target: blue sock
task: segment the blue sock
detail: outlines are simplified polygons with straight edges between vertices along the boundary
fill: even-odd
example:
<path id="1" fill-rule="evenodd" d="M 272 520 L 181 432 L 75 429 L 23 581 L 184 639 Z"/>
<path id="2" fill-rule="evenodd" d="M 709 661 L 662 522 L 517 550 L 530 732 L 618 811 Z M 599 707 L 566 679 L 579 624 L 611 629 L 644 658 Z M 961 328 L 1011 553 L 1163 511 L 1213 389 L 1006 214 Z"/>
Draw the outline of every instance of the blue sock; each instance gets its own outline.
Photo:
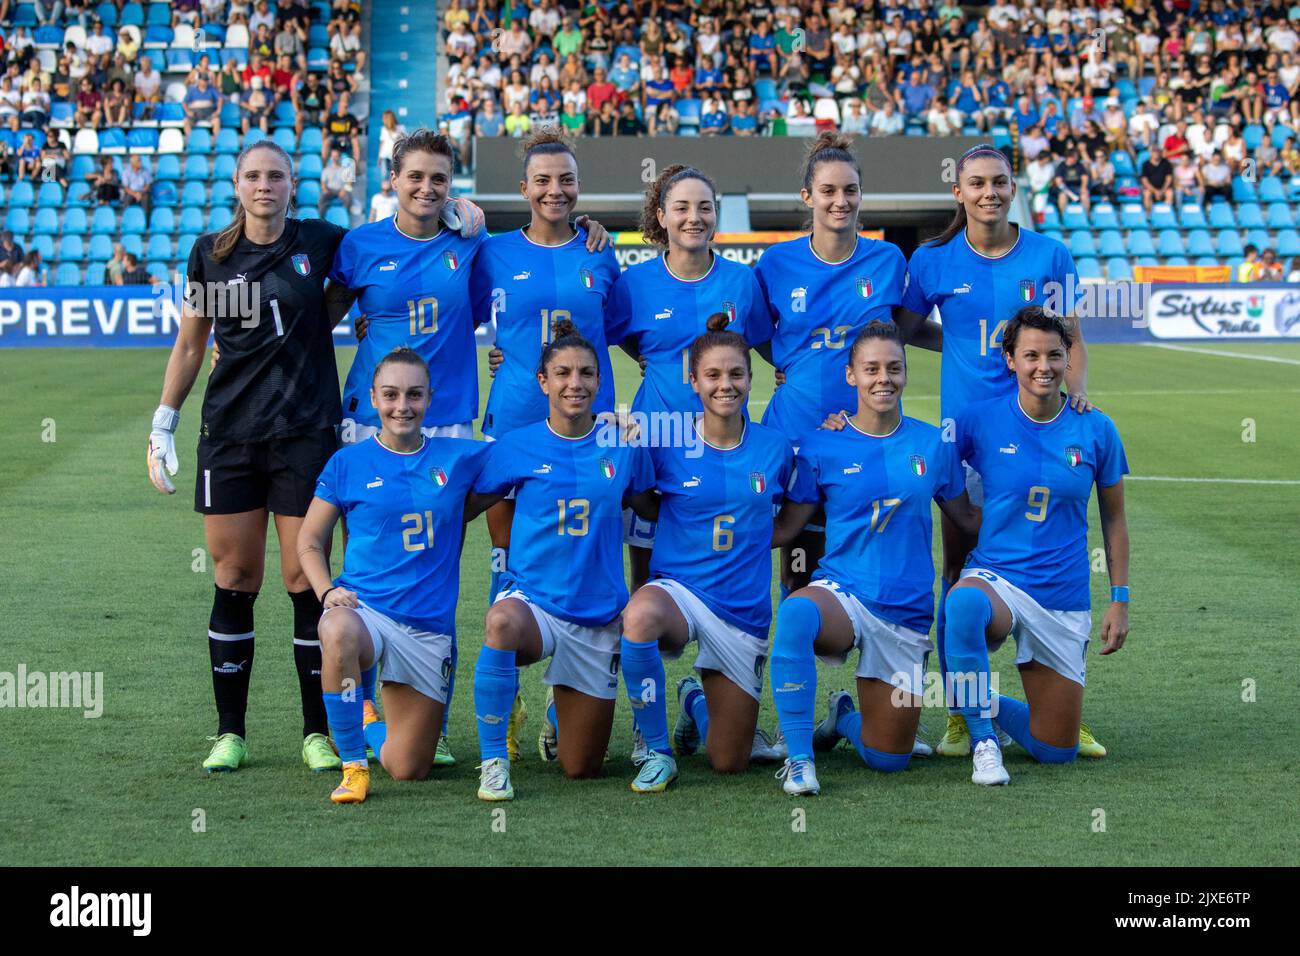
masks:
<path id="1" fill-rule="evenodd" d="M 501 589 L 503 580 L 508 564 L 508 549 L 493 547 L 491 551 L 490 568 L 491 573 L 488 602 L 489 607 L 494 602 Z"/>
<path id="2" fill-rule="evenodd" d="M 363 700 L 374 703 L 376 699 L 376 695 L 378 662 L 369 668 L 361 672 L 361 683 Z"/>
<path id="3" fill-rule="evenodd" d="M 515 651 L 501 651 L 485 645 L 480 649 L 475 668 L 474 697 L 481 758 L 485 761 L 495 758 L 508 758 L 507 741 L 507 730 L 510 711 L 516 694 L 518 677 Z"/>
<path id="4" fill-rule="evenodd" d="M 953 585 L 953 581 L 940 575 L 940 592 L 935 622 L 936 638 L 936 645 L 941 675 L 945 676 L 949 673 L 946 655 L 946 599 Z M 956 712 L 950 697 L 945 694 L 945 703 L 951 714 Z"/>
<path id="5" fill-rule="evenodd" d="M 553 699 L 548 706 L 546 711 L 545 718 L 550 726 L 555 729 L 558 735 L 558 721 L 556 713 L 556 706 Z"/>
<path id="6" fill-rule="evenodd" d="M 448 679 L 447 695 L 440 733 L 441 738 L 447 736 L 452 701 L 458 664 L 458 644 L 453 637 L 450 658 L 451 664 Z"/>
<path id="7" fill-rule="evenodd" d="M 1030 731 L 1030 709 L 1027 704 L 1016 699 L 996 694 L 997 715 L 995 719 L 996 724 L 1007 733 L 1037 761 L 1049 764 L 1073 762 L 1077 756 L 1078 747 L 1062 748 L 1046 744 L 1033 737 Z"/>
<path id="8" fill-rule="evenodd" d="M 973 748 L 981 741 L 988 738 L 997 739 L 992 725 L 988 652 L 985 633 L 993 613 L 990 600 L 977 586 L 952 589 L 946 599 L 946 657 L 945 684 L 955 695 L 955 710 L 965 716 Z"/>
<path id="9" fill-rule="evenodd" d="M 341 759 L 346 762 L 366 762 L 365 747 L 365 740 L 362 733 L 363 709 L 362 701 L 353 693 L 350 700 L 345 700 L 342 693 L 326 693 L 322 695 L 331 731 Z"/>
<path id="10" fill-rule="evenodd" d="M 386 739 L 386 724 L 383 720 L 372 722 L 363 728 L 365 742 L 375 754 L 376 760 L 381 760 L 381 749 Z"/>
<path id="11" fill-rule="evenodd" d="M 850 741 L 861 758 L 871 769 L 886 773 L 899 772 L 908 768 L 911 756 L 910 750 L 907 754 L 896 754 L 879 751 L 866 746 L 862 740 L 861 729 L 861 713 L 855 709 L 841 714 L 836 723 L 836 731 Z"/>
<path id="12" fill-rule="evenodd" d="M 695 722 L 697 726 L 701 743 L 707 742 L 709 725 L 709 718 L 706 698 L 703 690 L 693 690 L 688 693 L 685 709 Z"/>
<path id="13" fill-rule="evenodd" d="M 650 750 L 671 754 L 668 734 L 666 710 L 666 681 L 663 663 L 657 643 L 653 641 L 641 643 L 630 641 L 625 636 L 621 640 L 621 665 L 628 697 L 634 709 L 636 723 L 640 728 Z"/>
<path id="14" fill-rule="evenodd" d="M 791 758 L 811 756 L 817 681 L 813 644 L 821 626 L 820 612 L 815 601 L 800 597 L 786 600 L 778 608 L 770 665 L 771 684 L 779 722 L 786 739 Z"/>

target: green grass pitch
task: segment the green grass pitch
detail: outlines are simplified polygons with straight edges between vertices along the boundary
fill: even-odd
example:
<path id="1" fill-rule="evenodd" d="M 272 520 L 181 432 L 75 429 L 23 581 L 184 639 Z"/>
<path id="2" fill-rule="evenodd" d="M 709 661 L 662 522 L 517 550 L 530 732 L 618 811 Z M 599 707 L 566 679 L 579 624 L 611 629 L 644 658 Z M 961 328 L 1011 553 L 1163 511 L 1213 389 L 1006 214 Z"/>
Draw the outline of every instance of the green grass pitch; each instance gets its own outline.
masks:
<path id="1" fill-rule="evenodd" d="M 371 799 L 363 806 L 335 807 L 326 799 L 336 775 L 312 776 L 300 763 L 298 694 L 290 646 L 290 606 L 277 575 L 278 547 L 272 535 L 257 617 L 258 647 L 250 701 L 250 764 L 237 774 L 207 778 L 199 768 L 215 726 L 205 639 L 212 569 L 193 570 L 203 544 L 201 519 L 191 510 L 201 380 L 182 414 L 178 494 L 165 500 L 147 483 L 143 450 L 167 355 L 161 350 L 0 351 L 4 404 L 0 428 L 0 671 L 103 671 L 105 700 L 99 720 L 68 709 L 0 709 L 0 856 L 7 864 L 914 864 L 1020 864 L 1261 865 L 1293 863 L 1300 851 L 1293 815 L 1298 758 L 1291 737 L 1300 700 L 1295 670 L 1300 572 L 1300 345 L 1235 344 L 1230 350 L 1275 361 L 1133 346 L 1092 347 L 1091 393 L 1121 428 L 1134 475 L 1281 483 L 1127 482 L 1132 543 L 1132 632 L 1126 650 L 1103 660 L 1091 647 L 1085 716 L 1112 754 L 1105 760 L 1055 768 L 1035 765 L 1016 747 L 1007 753 L 1012 786 L 985 790 L 969 783 L 970 761 L 931 758 L 892 778 L 870 773 L 850 750 L 838 750 L 818 762 L 824 796 L 791 801 L 763 766 L 736 777 L 715 777 L 702 756 L 682 760 L 679 784 L 662 796 L 630 794 L 630 710 L 621 699 L 605 777 L 573 783 L 537 758 L 534 744 L 544 691 L 541 666 L 526 670 L 521 685 L 530 707 L 523 760 L 514 768 L 516 802 L 496 807 L 478 802 L 472 680 L 488 586 L 486 527 L 477 520 L 465 546 L 458 623 L 462 652 L 450 736 L 459 764 L 420 783 L 396 783 L 376 769 Z M 934 422 L 938 412 L 936 356 L 912 352 L 907 412 Z M 1008 692 L 1019 690 L 1009 645 L 993 661 Z M 852 685 L 847 668 L 820 671 L 820 691 Z M 618 361 L 619 397 L 631 398 L 636 368 Z M 943 713 L 927 709 L 922 724 L 932 743 L 942 730 Z M 755 403 L 771 394 L 770 368 L 756 370 Z M 1093 575 L 1094 604 L 1108 595 L 1105 574 Z M 668 670 L 673 680 L 689 668 L 690 652 Z M 760 721 L 776 723 L 769 692 Z"/>

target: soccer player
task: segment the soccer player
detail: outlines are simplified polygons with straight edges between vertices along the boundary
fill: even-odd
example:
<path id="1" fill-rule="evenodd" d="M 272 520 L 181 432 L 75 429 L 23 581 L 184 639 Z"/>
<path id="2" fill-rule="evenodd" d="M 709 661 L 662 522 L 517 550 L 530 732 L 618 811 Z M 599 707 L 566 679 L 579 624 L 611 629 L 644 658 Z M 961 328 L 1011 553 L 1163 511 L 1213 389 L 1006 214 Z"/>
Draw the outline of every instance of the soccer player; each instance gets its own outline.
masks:
<path id="1" fill-rule="evenodd" d="M 475 485 L 474 513 L 493 504 L 513 489 L 516 503 L 511 530 L 512 562 L 510 581 L 487 612 L 484 643 L 475 667 L 474 694 L 482 762 L 478 798 L 488 801 L 513 800 L 507 727 L 518 684 L 517 667 L 550 658 L 544 681 L 553 688 L 558 760 L 568 778 L 595 777 L 600 771 L 608 745 L 616 701 L 621 614 L 628 598 L 621 561 L 622 509 L 628 505 L 653 518 L 657 504 L 647 449 L 622 442 L 610 423 L 597 423 L 593 409 L 600 387 L 600 358 L 594 346 L 578 334 L 571 320 L 554 322 L 550 341 L 543 349 L 536 378 L 549 403 L 547 419 L 510 431 L 492 444 L 489 458 Z"/>
<path id="2" fill-rule="evenodd" d="M 293 649 L 300 687 L 304 727 L 303 760 L 315 772 L 341 766 L 329 743 L 320 687 L 321 658 L 317 627 L 322 608 L 300 566 L 294 545 L 320 470 L 334 452 L 340 412 L 332 330 L 352 303 L 347 291 L 325 283 L 344 231 L 322 220 L 287 219 L 294 185 L 291 158 L 270 140 L 260 140 L 238 154 L 234 181 L 240 206 L 227 229 L 200 237 L 189 256 L 186 297 L 176 341 L 167 364 L 160 405 L 154 415 L 147 457 L 151 482 L 166 495 L 176 491 L 168 476 L 178 472 L 174 438 L 180 408 L 196 381 L 211 330 L 222 354 L 209 379 L 203 402 L 194 508 L 204 516 L 204 533 L 215 571 L 214 600 L 207 632 L 218 718 L 217 738 L 203 766 L 208 772 L 237 770 L 247 758 L 245 717 L 254 651 L 254 605 L 262 583 L 269 512 L 281 542 L 280 571 L 294 609 Z"/>
<path id="3" fill-rule="evenodd" d="M 668 736 L 663 656 L 677 657 L 692 640 L 700 645 L 695 665 L 704 678 L 684 677 L 677 686 L 679 715 L 672 739 L 678 754 L 691 754 L 703 742 L 715 772 L 739 773 L 751 763 L 771 616 L 770 582 L 773 515 L 793 472 L 793 449 L 781 432 L 749 421 L 744 412 L 751 385 L 750 348 L 742 336 L 728 329 L 729 315 L 722 312 L 708 318 L 708 332 L 692 342 L 688 353 L 690 385 L 704 407 L 702 417 L 690 426 L 698 440 L 651 448 L 660 503 L 657 540 L 651 559 L 649 582 L 634 594 L 625 613 L 621 652 L 626 688 L 647 747 L 631 789 L 637 793 L 663 792 L 679 775 Z"/>
<path id="4" fill-rule="evenodd" d="M 1077 753 L 1091 623 L 1087 506 L 1095 484 L 1112 597 L 1101 624 L 1102 655 L 1122 649 L 1128 633 L 1129 551 L 1122 478 L 1129 470 L 1120 437 L 1112 421 L 1098 410 L 1083 416 L 1066 410 L 1071 398 L 1063 391 L 1073 342 L 1073 329 L 1055 313 L 1038 305 L 1020 309 L 1007 324 L 1001 343 L 1006 367 L 1014 374 L 1018 393 L 974 404 L 958 414 L 956 425 L 958 452 L 982 476 L 984 495 L 983 521 L 974 553 L 946 599 L 947 631 L 946 678 L 971 734 L 975 783 L 989 785 L 1009 783 L 993 723 L 1042 763 L 1072 763 Z M 989 651 L 1010 636 L 1017 642 L 1016 660 L 1029 704 L 992 692 L 989 683 Z"/>
<path id="5" fill-rule="evenodd" d="M 1000 341 L 1009 319 L 1024 304 L 1048 304 L 1064 316 L 1073 333 L 1066 384 L 1071 406 L 1079 414 L 1092 409 L 1087 397 L 1088 356 L 1079 324 L 1070 316 L 1076 301 L 1065 301 L 1071 290 L 1082 291 L 1070 253 L 1060 242 L 1008 222 L 1017 186 L 1008 160 L 1001 151 L 981 143 L 959 157 L 953 191 L 958 207 L 953 220 L 940 235 L 917 248 L 910 259 L 903 307 L 922 316 L 938 308 L 942 322 L 941 418 L 946 424 L 977 402 L 1014 393 L 1016 387 L 1001 358 Z M 944 515 L 940 517 L 944 557 L 936 635 L 941 665 L 945 654 L 945 595 L 960 573 L 974 542 Z M 951 710 L 947 728 L 936 750 L 947 757 L 970 754 L 970 739 L 961 717 Z M 971 502 L 979 509 L 983 501 L 978 472 L 966 463 L 967 488 Z M 1083 725 L 1080 754 L 1104 757 L 1105 750 Z"/>
<path id="6" fill-rule="evenodd" d="M 827 546 L 811 583 L 780 603 L 770 665 L 774 699 L 790 755 L 778 775 L 787 794 L 819 794 L 813 754 L 847 737 L 870 768 L 893 773 L 908 767 L 918 727 L 935 604 L 931 500 L 969 532 L 978 529 L 955 448 L 939 428 L 901 414 L 901 400 L 908 380 L 901 328 L 874 319 L 853 338 L 844 377 L 856 394 L 856 412 L 841 431 L 813 430 L 803 437 L 796 462 L 796 478 L 778 518 L 774 544 L 793 538 L 817 509 L 824 508 Z M 832 692 L 827 719 L 814 731 L 813 714 L 817 682 L 815 655 L 828 664 L 841 665 L 855 646 L 859 652 L 857 674 L 858 711 L 849 692 Z"/>
<path id="7" fill-rule="evenodd" d="M 703 406 L 691 386 L 688 355 L 693 341 L 705 331 L 709 316 L 720 311 L 728 317 L 728 328 L 756 347 L 771 339 L 771 325 L 754 270 L 715 254 L 710 246 L 717 225 L 718 197 L 715 184 L 704 172 L 676 163 L 663 169 L 646 191 L 640 225 L 644 240 L 664 249 L 662 256 L 628 267 L 615 283 L 610 302 L 609 342 L 619 343 L 630 356 L 645 360 L 644 379 L 633 401 L 632 412 L 643 413 L 657 434 L 669 427 L 678 437 Z M 627 533 L 633 591 L 647 580 L 655 528 L 629 512 Z"/>
<path id="8" fill-rule="evenodd" d="M 900 321 L 904 341 L 938 350 L 941 341 L 937 325 L 928 324 L 924 316 L 901 310 L 907 260 L 893 243 L 861 237 L 857 232 L 861 199 L 861 170 L 852 153 L 852 139 L 836 131 L 825 131 L 812 141 L 805 158 L 800 196 L 813 215 L 811 235 L 772 245 L 754 268 L 775 326 L 770 348 L 780 383 L 762 417 L 763 424 L 779 429 L 798 448 L 801 437 L 817 429 L 827 415 L 855 406 L 854 390 L 845 380 L 844 349 L 871 320 Z M 807 584 L 824 548 L 825 536 L 820 524 L 812 524 L 782 551 L 782 594 Z"/>
<path id="9" fill-rule="evenodd" d="M 368 744 L 393 779 L 423 780 L 433 764 L 451 683 L 460 552 L 468 496 L 486 458 L 487 444 L 459 438 L 423 435 L 421 425 L 431 396 L 427 364 L 411 349 L 401 346 L 382 359 L 375 369 L 371 399 L 381 421 L 381 430 L 366 441 L 343 447 L 325 465 L 300 532 L 297 551 L 305 572 L 325 609 L 318 628 L 323 652 L 322 695 L 342 761 L 343 780 L 330 796 L 335 803 L 364 802 L 369 790 Z M 339 517 L 347 517 L 349 536 L 342 574 L 333 582 L 326 553 Z M 373 704 L 378 667 L 382 661 L 384 720 L 379 720 Z"/>
<path id="10" fill-rule="evenodd" d="M 594 237 L 569 222 L 579 197 L 580 179 L 577 159 L 567 137 L 555 127 L 543 127 L 523 141 L 524 158 L 520 192 L 529 202 L 532 218 L 523 228 L 489 237 L 475 261 L 470 286 L 476 320 L 495 319 L 494 377 L 482 425 L 483 435 L 493 441 L 516 429 L 543 421 L 549 413 L 545 394 L 536 387 L 536 370 L 542 349 L 550 341 L 552 321 L 571 320 L 579 334 L 591 342 L 599 357 L 601 387 L 593 405 L 598 414 L 614 410 L 614 379 L 606 342 L 606 303 L 620 271 L 612 249 L 605 245 L 604 230 Z M 504 500 L 488 511 L 487 521 L 493 549 L 489 603 L 494 600 L 509 564 L 508 553 L 514 501 Z"/>

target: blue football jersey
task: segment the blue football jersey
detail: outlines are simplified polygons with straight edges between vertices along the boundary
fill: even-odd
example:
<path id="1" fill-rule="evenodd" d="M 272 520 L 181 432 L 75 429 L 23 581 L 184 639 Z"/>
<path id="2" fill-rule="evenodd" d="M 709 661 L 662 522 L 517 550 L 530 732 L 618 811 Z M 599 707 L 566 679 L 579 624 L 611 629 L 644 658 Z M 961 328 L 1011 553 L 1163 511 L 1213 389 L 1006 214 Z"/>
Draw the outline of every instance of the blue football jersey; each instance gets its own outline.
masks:
<path id="1" fill-rule="evenodd" d="M 368 333 L 358 348 L 344 385 L 343 415 L 361 424 L 381 425 L 370 398 L 372 378 L 378 362 L 394 348 L 405 345 L 415 350 L 431 367 L 431 398 L 423 425 L 429 427 L 472 421 L 478 414 L 478 388 L 474 323 L 469 294 L 470 273 L 485 236 L 466 239 L 446 228 L 428 240 L 413 239 L 397 229 L 395 216 L 359 227 L 347 233 L 336 254 L 329 279 L 358 292 L 357 306 L 369 323 Z"/>
<path id="2" fill-rule="evenodd" d="M 695 339 L 707 331 L 706 322 L 711 314 L 724 311 L 732 318 L 727 328 L 738 333 L 753 347 L 771 339 L 771 320 L 753 269 L 715 254 L 710 272 L 695 280 L 680 279 L 670 272 L 662 256 L 627 268 L 615 284 L 610 303 L 609 343 L 617 345 L 630 335 L 636 338 L 640 352 L 647 360 L 645 378 L 633 401 L 632 410 L 647 412 L 700 412 L 703 406 L 689 383 L 689 347 Z"/>
<path id="3" fill-rule="evenodd" d="M 568 242 L 555 248 L 534 243 L 522 229 L 489 237 L 475 261 L 470 283 L 475 316 L 496 316 L 496 343 L 505 355 L 492 384 L 482 426 L 483 434 L 498 437 L 519 427 L 546 419 L 549 403 L 537 384 L 536 373 L 543 347 L 551 340 L 551 323 L 557 319 L 569 319 L 597 351 L 601 381 L 594 408 L 597 413 L 614 410 L 615 383 L 606 340 L 606 305 L 620 269 L 611 246 L 598 253 L 587 252 L 587 233 L 582 229 Z"/>
<path id="4" fill-rule="evenodd" d="M 597 425 L 583 438 L 571 439 L 555 434 L 546 420 L 514 430 L 491 444 L 491 454 L 475 485 L 477 493 L 500 494 L 516 490 L 508 573 L 509 584 L 522 590 L 539 606 L 558 617 L 585 626 L 603 625 L 616 618 L 628 601 L 623 569 L 623 497 L 653 487 L 653 471 L 646 448 L 604 444 L 607 430 Z"/>
<path id="5" fill-rule="evenodd" d="M 1096 410 L 1080 415 L 1065 406 L 1051 422 L 1035 422 L 1021 409 L 1017 395 L 977 404 L 958 416 L 956 424 L 958 451 L 981 475 L 984 491 L 983 521 L 977 547 L 966 563 L 971 567 L 982 567 L 1002 575 L 1047 609 L 1068 611 L 1090 609 L 1087 507 L 1094 483 L 1102 487 L 1113 486 L 1129 469 L 1117 428 L 1106 415 Z"/>
<path id="6" fill-rule="evenodd" d="M 763 254 L 755 270 L 775 322 L 771 353 L 776 367 L 784 372 L 787 381 L 776 389 L 761 421 L 780 430 L 794 442 L 820 426 L 828 414 L 856 408 L 856 392 L 844 379 L 851 345 L 857 333 L 873 319 L 892 323 L 893 309 L 901 304 L 907 261 L 893 243 L 859 237 L 853 255 L 840 263 L 830 263 L 813 252 L 810 236 L 775 244 Z"/>
<path id="7" fill-rule="evenodd" d="M 346 519 L 348 535 L 343 571 L 335 583 L 356 592 L 367 605 L 399 622 L 433 632 L 454 635 L 465 500 L 487 458 L 488 443 L 454 438 L 429 438 L 418 452 L 404 453 L 388 450 L 376 437 L 342 448 L 330 458 L 318 479 L 315 496 L 337 507 Z"/>
<path id="8" fill-rule="evenodd" d="M 941 429 L 904 415 L 895 431 L 885 437 L 866 434 L 850 423 L 842 431 L 819 430 L 806 435 L 798 452 L 795 481 L 788 497 L 795 502 L 823 504 L 826 514 L 826 549 L 815 576 L 833 579 L 881 619 L 925 634 L 930 630 L 935 608 L 931 501 L 946 501 L 960 496 L 965 490 L 964 474 L 953 443 L 943 441 Z"/>
<path id="9" fill-rule="evenodd" d="M 651 448 L 656 485 L 662 497 L 650 567 L 651 578 L 673 578 L 694 592 L 718 617 L 761 639 L 766 639 L 771 619 L 771 541 L 774 507 L 782 501 L 793 470 L 793 450 L 781 432 L 748 422 L 740 445 L 723 451 L 700 440 L 695 450 L 703 449 L 699 457 L 690 457 L 693 449 L 680 445 Z"/>
<path id="10" fill-rule="evenodd" d="M 1019 309 L 1029 304 L 1064 304 L 1059 300 L 1073 287 L 1076 301 L 1082 291 L 1072 258 L 1064 245 L 1054 239 L 1020 228 L 1014 248 L 996 260 L 984 256 L 971 249 L 964 231 L 943 245 L 921 245 L 912 253 L 902 305 L 910 310 L 927 316 L 933 307 L 938 307 L 943 327 L 943 348 L 941 368 L 941 418 L 953 419 L 971 405 L 997 397 L 1017 394 L 1016 378 L 1007 369 L 1001 346 L 1004 327 Z M 1064 311 L 1073 313 L 1073 301 Z"/>

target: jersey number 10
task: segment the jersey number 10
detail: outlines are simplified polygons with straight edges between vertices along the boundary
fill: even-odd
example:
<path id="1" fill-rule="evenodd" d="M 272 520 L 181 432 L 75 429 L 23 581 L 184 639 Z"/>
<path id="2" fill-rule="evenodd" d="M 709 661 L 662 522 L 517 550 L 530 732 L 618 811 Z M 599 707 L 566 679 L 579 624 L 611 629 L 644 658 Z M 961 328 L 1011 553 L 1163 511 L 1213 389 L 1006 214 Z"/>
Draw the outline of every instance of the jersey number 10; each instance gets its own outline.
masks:
<path id="1" fill-rule="evenodd" d="M 438 300 L 434 297 L 427 297 L 416 300 L 408 300 L 408 306 L 411 335 L 424 334 L 430 334 L 437 331 L 438 323 Z"/>

